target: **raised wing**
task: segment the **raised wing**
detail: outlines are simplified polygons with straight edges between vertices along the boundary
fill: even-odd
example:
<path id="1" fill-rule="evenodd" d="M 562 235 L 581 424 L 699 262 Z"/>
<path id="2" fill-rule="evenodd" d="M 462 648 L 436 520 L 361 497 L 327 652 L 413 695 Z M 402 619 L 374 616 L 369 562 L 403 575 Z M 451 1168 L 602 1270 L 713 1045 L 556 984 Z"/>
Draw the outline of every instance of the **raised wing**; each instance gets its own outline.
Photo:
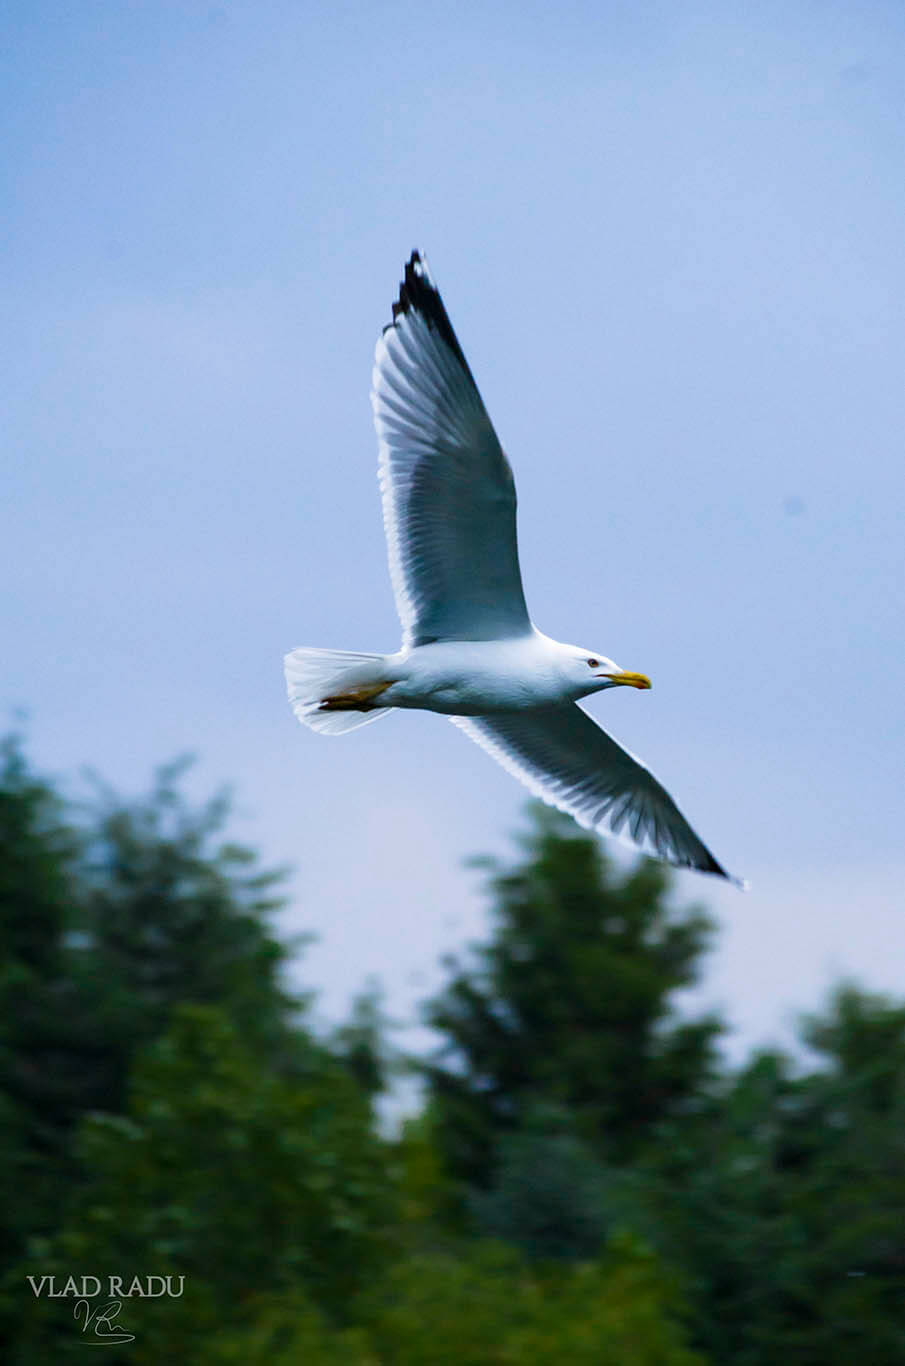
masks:
<path id="1" fill-rule="evenodd" d="M 742 887 L 746 884 L 728 874 L 695 833 L 663 786 L 641 762 L 620 746 L 575 703 L 480 717 L 453 717 L 449 718 L 540 799 L 570 814 L 581 825 L 614 837 L 638 851 L 677 865 L 724 877 Z"/>
<path id="2" fill-rule="evenodd" d="M 423 645 L 438 640 L 487 640 L 522 635 L 531 630 L 522 587 L 516 541 L 516 497 L 513 477 L 439 295 L 417 250 L 408 261 L 392 319 L 377 344 L 371 395 L 379 446 L 379 473 L 391 577 L 405 645 Z"/>

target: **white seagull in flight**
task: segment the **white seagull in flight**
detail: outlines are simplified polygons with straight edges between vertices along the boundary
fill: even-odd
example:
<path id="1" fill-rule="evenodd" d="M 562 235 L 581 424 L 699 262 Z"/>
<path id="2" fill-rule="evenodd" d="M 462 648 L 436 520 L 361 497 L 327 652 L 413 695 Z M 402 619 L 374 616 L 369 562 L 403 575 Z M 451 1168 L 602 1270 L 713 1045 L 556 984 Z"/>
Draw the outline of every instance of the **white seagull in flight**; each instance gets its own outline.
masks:
<path id="1" fill-rule="evenodd" d="M 379 476 L 392 584 L 403 629 L 402 647 L 394 654 L 368 654 L 301 647 L 284 657 L 290 703 L 300 721 L 318 731 L 335 735 L 376 719 L 399 707 L 444 713 L 539 798 L 571 815 L 581 825 L 615 837 L 638 851 L 677 865 L 730 878 L 647 767 L 610 737 L 578 704 L 579 698 L 620 685 L 649 689 L 647 676 L 623 670 L 600 651 L 560 643 L 541 633 L 530 620 L 525 602 L 517 552 L 514 478 L 422 253 L 414 251 L 407 265 L 392 320 L 377 343 L 371 395 L 379 447 Z"/>

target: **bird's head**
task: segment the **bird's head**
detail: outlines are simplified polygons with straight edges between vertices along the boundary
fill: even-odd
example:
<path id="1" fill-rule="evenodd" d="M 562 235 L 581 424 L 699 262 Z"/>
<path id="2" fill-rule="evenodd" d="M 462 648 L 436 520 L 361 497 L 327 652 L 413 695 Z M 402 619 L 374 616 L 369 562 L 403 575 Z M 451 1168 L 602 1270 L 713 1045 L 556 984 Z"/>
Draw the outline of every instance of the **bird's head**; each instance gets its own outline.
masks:
<path id="1" fill-rule="evenodd" d="M 569 646 L 567 665 L 570 682 L 580 689 L 578 695 L 582 696 L 605 689 L 620 686 L 630 686 L 640 689 L 651 689 L 650 680 L 643 674 L 623 670 L 612 660 L 600 653 Z"/>

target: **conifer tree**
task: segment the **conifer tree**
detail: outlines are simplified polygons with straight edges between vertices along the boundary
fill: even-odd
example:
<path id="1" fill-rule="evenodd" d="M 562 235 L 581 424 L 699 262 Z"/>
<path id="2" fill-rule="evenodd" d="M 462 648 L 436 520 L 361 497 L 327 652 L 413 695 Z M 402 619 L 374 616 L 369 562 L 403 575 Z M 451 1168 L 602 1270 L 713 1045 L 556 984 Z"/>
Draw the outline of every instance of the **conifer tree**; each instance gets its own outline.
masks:
<path id="1" fill-rule="evenodd" d="M 657 1123 L 693 1104 L 715 1069 L 715 1045 L 723 1025 L 712 1015 L 686 1020 L 676 1013 L 673 994 L 695 982 L 714 927 L 702 909 L 672 911 L 667 902 L 669 875 L 661 865 L 645 860 L 623 874 L 607 859 L 598 840 L 544 807 L 533 806 L 521 858 L 507 866 L 485 859 L 492 899 L 492 939 L 473 949 L 470 961 L 446 960 L 452 976 L 444 991 L 427 1005 L 426 1019 L 445 1039 L 445 1046 L 426 1068 L 430 1096 L 451 1169 L 478 1188 L 490 1185 L 499 1137 L 520 1130 L 542 1105 L 570 1115 L 576 1136 L 608 1162 L 625 1162 L 642 1149 Z"/>

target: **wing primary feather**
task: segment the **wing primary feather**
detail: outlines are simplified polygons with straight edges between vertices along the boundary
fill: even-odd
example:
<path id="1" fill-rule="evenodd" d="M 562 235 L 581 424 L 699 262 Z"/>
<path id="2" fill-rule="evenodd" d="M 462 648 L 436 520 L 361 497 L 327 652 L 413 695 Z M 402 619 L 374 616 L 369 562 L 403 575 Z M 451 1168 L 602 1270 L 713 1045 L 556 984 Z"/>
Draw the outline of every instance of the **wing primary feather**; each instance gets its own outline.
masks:
<path id="1" fill-rule="evenodd" d="M 433 282 L 423 253 L 414 249 L 404 269 L 404 278 L 400 286 L 398 301 L 393 304 L 393 322 L 413 309 L 427 318 L 456 357 L 471 379 L 471 372 L 448 316 L 440 295 Z"/>
<path id="2" fill-rule="evenodd" d="M 407 647 L 436 641 L 504 639 L 529 634 L 533 629 L 526 609 L 517 554 L 515 489 L 512 474 L 422 253 L 415 251 L 407 263 L 392 319 L 377 342 L 371 397 L 379 450 L 379 475 L 392 583 Z"/>
<path id="3" fill-rule="evenodd" d="M 699 838 L 664 787 L 644 765 L 609 736 L 582 708 L 572 704 L 478 717 L 453 717 L 449 718 L 537 796 L 571 815 L 579 824 L 615 838 L 639 852 L 660 857 L 677 866 L 717 875 L 746 890 L 748 884 L 728 873 Z"/>

